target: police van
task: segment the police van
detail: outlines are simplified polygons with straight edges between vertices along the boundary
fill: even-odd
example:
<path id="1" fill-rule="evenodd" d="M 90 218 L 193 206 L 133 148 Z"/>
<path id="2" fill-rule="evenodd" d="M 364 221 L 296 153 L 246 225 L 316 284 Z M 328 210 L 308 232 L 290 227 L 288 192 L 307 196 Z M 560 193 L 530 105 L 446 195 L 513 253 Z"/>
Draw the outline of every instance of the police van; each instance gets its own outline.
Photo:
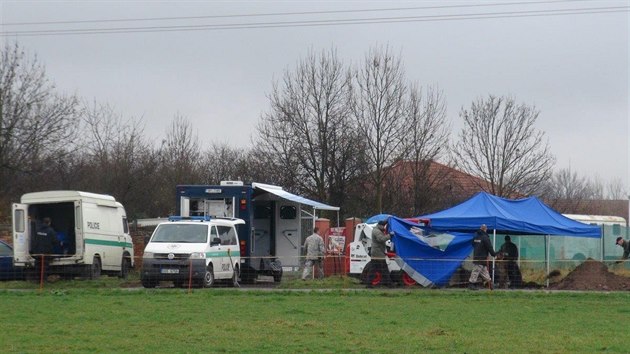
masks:
<path id="1" fill-rule="evenodd" d="M 239 241 L 236 225 L 246 224 L 244 220 L 233 218 L 211 218 L 207 216 L 195 217 L 184 217 L 179 216 L 169 218 L 169 221 L 160 223 L 156 228 L 145 248 L 142 261 L 141 281 L 144 288 L 154 288 L 162 281 L 172 281 L 176 288 L 191 285 L 202 287 L 212 287 L 217 280 L 226 280 L 233 286 L 238 286 L 241 262 Z"/>
<path id="2" fill-rule="evenodd" d="M 60 190 L 29 193 L 22 195 L 20 202 L 12 205 L 13 225 L 14 266 L 30 273 L 36 272 L 34 258 L 42 256 L 33 253 L 31 249 L 34 236 L 40 227 L 44 218 L 50 218 L 59 242 L 51 255 L 45 255 L 51 257 L 49 273 L 65 276 L 79 275 L 91 279 L 99 278 L 102 272 L 125 278 L 134 264 L 132 239 L 129 233 L 126 213 L 123 205 L 115 200 L 113 196 L 77 191 Z"/>

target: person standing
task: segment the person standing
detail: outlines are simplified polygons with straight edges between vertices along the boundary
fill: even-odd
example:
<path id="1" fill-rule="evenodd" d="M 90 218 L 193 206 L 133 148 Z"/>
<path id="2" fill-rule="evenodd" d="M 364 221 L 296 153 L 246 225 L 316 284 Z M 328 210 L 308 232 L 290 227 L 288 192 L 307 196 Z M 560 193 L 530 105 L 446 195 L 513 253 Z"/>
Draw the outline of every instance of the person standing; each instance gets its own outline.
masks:
<path id="1" fill-rule="evenodd" d="M 385 230 L 387 223 L 386 219 L 378 222 L 377 226 L 373 228 L 371 236 L 372 242 L 370 254 L 371 258 L 370 262 L 371 263 L 371 270 L 367 279 L 367 287 L 374 287 L 373 283 L 380 273 L 381 279 L 380 284 L 387 286 L 392 286 L 390 274 L 386 260 L 386 242 L 391 239 L 390 235 L 385 233 Z"/>
<path id="2" fill-rule="evenodd" d="M 52 259 L 55 247 L 61 247 L 61 244 L 57 238 L 56 232 L 51 226 L 52 218 L 44 217 L 41 225 L 35 234 L 31 249 L 31 253 L 35 259 L 36 272 L 41 272 L 42 279 L 46 279 L 51 259 Z"/>
<path id="3" fill-rule="evenodd" d="M 479 276 L 489 283 L 490 289 L 492 289 L 492 279 L 490 276 L 488 269 L 488 254 L 494 257 L 497 255 L 493 248 L 487 232 L 487 226 L 483 223 L 480 228 L 476 233 L 473 239 L 473 269 L 469 281 L 469 289 L 474 290 L 478 289 L 477 281 Z"/>
<path id="4" fill-rule="evenodd" d="M 511 288 L 517 288 L 521 287 L 522 283 L 522 276 L 517 262 L 519 254 L 518 253 L 518 248 L 511 240 L 510 236 L 506 235 L 504 239 L 505 243 L 501 247 L 498 254 L 502 255 L 508 279 Z"/>
<path id="5" fill-rule="evenodd" d="M 315 265 L 318 270 L 318 278 L 324 278 L 323 265 L 323 258 L 325 249 L 323 240 L 319 233 L 319 228 L 315 226 L 313 234 L 307 237 L 304 243 L 304 248 L 306 255 L 306 260 L 304 265 L 304 269 L 302 275 L 302 280 L 306 280 Z"/>
<path id="6" fill-rule="evenodd" d="M 616 262 L 616 263 L 620 263 L 627 259 L 630 255 L 630 242 L 629 242 L 621 237 L 617 237 L 616 241 L 616 245 L 620 246 L 623 250 L 623 254 L 621 259 Z"/>

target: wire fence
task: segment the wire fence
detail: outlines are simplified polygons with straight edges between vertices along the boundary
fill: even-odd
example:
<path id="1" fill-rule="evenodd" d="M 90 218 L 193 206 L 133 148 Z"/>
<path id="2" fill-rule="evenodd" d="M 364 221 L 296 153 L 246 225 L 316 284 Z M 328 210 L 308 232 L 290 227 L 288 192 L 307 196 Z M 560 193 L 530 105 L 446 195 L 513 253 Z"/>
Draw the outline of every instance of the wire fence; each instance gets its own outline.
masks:
<path id="1" fill-rule="evenodd" d="M 327 254 L 320 262 L 324 278 L 319 280 L 320 272 L 315 268 L 307 272 L 303 282 L 305 258 L 301 256 L 289 257 L 266 256 L 242 257 L 238 260 L 224 258 L 212 261 L 212 272 L 208 275 L 206 261 L 201 259 L 191 260 L 189 254 L 173 254 L 173 259 L 169 261 L 167 253 L 162 263 L 152 260 L 150 265 L 143 261 L 143 251 L 151 232 L 134 231 L 132 235 L 133 243 L 133 254 L 125 258 L 108 254 L 99 256 L 96 265 L 93 258 L 87 260 L 72 254 L 33 255 L 27 267 L 13 267 L 13 254 L 0 254 L 0 280 L 15 280 L 1 283 L 0 287 L 65 287 L 88 286 L 96 280 L 102 287 L 143 288 L 181 288 L 196 289 L 205 287 L 298 288 L 302 287 L 331 288 L 364 288 L 370 275 L 364 271 L 369 260 L 350 259 L 344 252 Z M 630 261 L 620 262 L 623 250 L 614 243 L 617 237 L 627 237 L 628 229 L 604 227 L 602 239 L 566 237 L 543 238 L 538 236 L 512 235 L 512 241 L 518 246 L 520 258 L 514 262 L 490 259 L 487 264 L 494 288 L 586 290 L 630 290 Z M 411 289 L 432 288 L 454 288 L 467 287 L 473 266 L 471 260 L 409 258 L 405 260 L 408 264 L 418 263 L 411 272 L 409 266 L 402 272 L 400 264 L 392 257 L 388 262 L 392 280 L 397 286 Z M 438 284 L 419 281 L 431 274 L 448 271 L 450 275 L 447 281 Z M 7 244 L 11 244 L 11 235 L 6 229 L 0 236 Z M 504 235 L 496 235 L 495 250 L 499 246 Z"/>
<path id="2" fill-rule="evenodd" d="M 236 273 L 231 265 L 223 266 L 218 263 L 222 260 L 213 260 L 210 267 L 204 265 L 197 267 L 194 259 L 175 259 L 160 265 L 143 263 L 141 256 L 130 259 L 127 267 L 113 267 L 102 262 L 95 264 L 60 264 L 64 261 L 61 255 L 33 255 L 34 262 L 27 267 L 18 267 L 0 274 L 0 279 L 14 281 L 5 283 L 4 287 L 23 287 L 18 283 L 25 283 L 24 287 L 54 288 L 90 286 L 98 281 L 99 287 L 126 288 L 174 288 L 189 289 L 238 287 L 247 288 L 299 288 L 304 287 L 353 289 L 367 287 L 370 275 L 366 272 L 350 274 L 350 261 L 345 255 L 328 255 L 304 273 L 305 257 L 289 258 L 267 257 L 243 258 L 236 264 Z M 486 265 L 493 281 L 482 286 L 497 289 L 548 289 L 571 290 L 630 290 L 630 262 L 588 260 L 580 261 L 570 259 L 553 261 L 555 267 L 549 268 L 545 260 L 518 260 L 514 262 L 488 259 Z M 437 288 L 463 288 L 468 286 L 473 265 L 470 259 L 463 261 L 459 260 L 418 258 L 406 260 L 410 262 L 422 262 L 426 265 L 414 269 L 422 277 L 450 270 L 450 277 L 445 284 L 418 284 L 412 274 L 401 269 L 393 259 L 388 260 L 390 275 L 395 287 L 410 289 Z M 276 267 L 267 269 L 255 268 L 251 266 L 265 264 L 266 260 L 276 263 Z M 317 268 L 321 264 L 323 278 Z M 285 266 L 281 264 L 297 264 L 293 266 Z M 207 270 L 213 272 L 209 276 Z"/>

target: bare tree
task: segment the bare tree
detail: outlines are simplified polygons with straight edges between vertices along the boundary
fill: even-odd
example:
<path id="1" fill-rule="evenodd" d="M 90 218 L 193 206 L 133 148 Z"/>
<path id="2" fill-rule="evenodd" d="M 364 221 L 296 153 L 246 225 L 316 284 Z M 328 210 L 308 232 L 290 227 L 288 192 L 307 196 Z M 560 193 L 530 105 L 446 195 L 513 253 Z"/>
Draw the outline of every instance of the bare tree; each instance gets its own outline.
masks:
<path id="1" fill-rule="evenodd" d="M 535 125 L 539 112 L 532 106 L 517 103 L 511 98 L 498 98 L 492 95 L 485 99 L 480 99 L 472 103 L 470 110 L 462 109 L 460 116 L 465 122 L 454 150 L 454 158 L 459 168 L 488 182 L 488 185 L 479 185 L 480 188 L 498 196 L 509 196 L 536 193 L 543 182 L 549 179 L 554 162 L 548 143 L 544 140 L 544 133 L 535 129 Z"/>
<path id="2" fill-rule="evenodd" d="M 412 180 L 411 187 L 407 192 L 411 199 L 410 215 L 417 215 L 428 208 L 435 201 L 435 197 L 439 192 L 435 190 L 439 181 L 429 175 L 432 162 L 448 149 L 449 127 L 446 121 L 446 105 L 441 91 L 433 87 L 428 87 L 425 96 L 415 84 L 410 89 L 406 118 L 407 135 L 405 139 L 407 158 L 410 163 L 410 172 Z"/>
<path id="3" fill-rule="evenodd" d="M 300 60 L 294 70 L 286 70 L 280 83 L 276 82 L 269 98 L 271 106 L 270 111 L 264 114 L 258 124 L 258 136 L 255 141 L 253 155 L 264 161 L 268 168 L 283 173 L 266 176 L 274 182 L 323 201 L 329 202 L 344 192 L 345 186 L 357 170 L 355 157 L 360 150 L 360 146 L 355 139 L 356 130 L 352 125 L 349 101 L 351 85 L 351 77 L 339 59 L 334 49 L 317 54 L 310 52 L 305 59 Z"/>
<path id="4" fill-rule="evenodd" d="M 542 195 L 543 197 L 551 207 L 561 212 L 571 212 L 575 210 L 579 210 L 589 203 L 587 200 L 592 198 L 593 194 L 590 183 L 586 178 L 580 176 L 569 168 L 562 169 L 553 174 L 551 179 L 546 183 Z"/>
<path id="5" fill-rule="evenodd" d="M 158 215 L 172 215 L 175 213 L 173 199 L 175 195 L 176 185 L 181 184 L 197 184 L 202 183 L 202 179 L 200 171 L 201 153 L 199 141 L 197 136 L 194 132 L 191 123 L 184 117 L 177 114 L 167 129 L 165 138 L 157 150 L 157 154 L 159 157 L 159 166 L 156 170 L 159 182 L 157 187 L 153 194 L 155 198 L 160 204 L 156 205 L 154 213 Z"/>
<path id="6" fill-rule="evenodd" d="M 33 186 L 23 182 L 18 185 L 26 176 L 38 177 L 34 180 L 41 180 L 40 173 L 52 163 L 73 151 L 74 136 L 78 125 L 77 100 L 74 96 L 64 96 L 56 93 L 54 86 L 46 76 L 44 66 L 38 62 L 37 57 L 29 57 L 19 45 L 6 43 L 0 53 L 0 199 L 15 197 L 22 189 L 31 189 Z"/>
<path id="7" fill-rule="evenodd" d="M 607 185 L 607 199 L 614 200 L 624 200 L 628 198 L 630 194 L 628 192 L 625 185 L 621 178 L 613 178 Z"/>
<path id="8" fill-rule="evenodd" d="M 93 103 L 92 105 L 86 105 L 82 115 L 84 123 L 85 137 L 81 157 L 85 162 L 83 170 L 75 167 L 73 174 L 82 176 L 81 189 L 105 193 L 113 195 L 125 206 L 130 217 L 141 216 L 151 216 L 151 207 L 155 202 L 152 193 L 158 185 L 157 180 L 153 174 L 157 166 L 157 155 L 143 135 L 144 127 L 141 120 L 132 119 L 125 119 L 109 105 Z"/>
<path id="9" fill-rule="evenodd" d="M 230 147 L 227 143 L 213 143 L 208 150 L 203 153 L 201 172 L 203 183 L 208 184 L 218 184 L 223 180 L 245 180 L 249 177 L 246 161 L 247 155 L 247 151 L 244 149 Z"/>
<path id="10" fill-rule="evenodd" d="M 198 174 L 199 164 L 201 154 L 200 147 L 197 135 L 193 133 L 193 128 L 190 122 L 184 117 L 178 114 L 174 118 L 166 134 L 166 138 L 163 143 L 161 150 L 163 161 L 163 166 L 167 171 L 166 175 L 173 187 L 177 184 L 193 183 L 199 180 Z"/>
<path id="11" fill-rule="evenodd" d="M 393 56 L 389 47 L 371 49 L 367 54 L 361 67 L 357 69 L 354 75 L 355 89 L 353 97 L 353 109 L 360 138 L 365 142 L 366 158 L 371 172 L 366 176 L 375 189 L 376 198 L 375 203 L 376 208 L 380 213 L 383 209 L 383 183 L 387 174 L 387 166 L 404 157 L 406 153 L 404 141 L 406 129 L 405 123 L 407 86 L 404 79 L 404 69 L 400 59 Z"/>
<path id="12" fill-rule="evenodd" d="M 590 199 L 596 199 L 601 200 L 605 199 L 605 188 L 604 183 L 601 178 L 597 175 L 596 175 L 590 179 L 588 181 L 590 193 Z"/>

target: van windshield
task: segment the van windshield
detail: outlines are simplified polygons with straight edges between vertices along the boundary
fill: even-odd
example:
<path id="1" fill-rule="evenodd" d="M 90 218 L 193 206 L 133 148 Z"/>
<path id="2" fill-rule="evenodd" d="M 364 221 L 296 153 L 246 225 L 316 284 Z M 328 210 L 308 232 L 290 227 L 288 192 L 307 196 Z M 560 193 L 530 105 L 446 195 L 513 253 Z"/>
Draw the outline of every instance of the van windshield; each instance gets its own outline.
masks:
<path id="1" fill-rule="evenodd" d="M 208 235 L 208 224 L 162 224 L 156 229 L 151 239 L 151 242 L 187 243 L 206 243 Z"/>

